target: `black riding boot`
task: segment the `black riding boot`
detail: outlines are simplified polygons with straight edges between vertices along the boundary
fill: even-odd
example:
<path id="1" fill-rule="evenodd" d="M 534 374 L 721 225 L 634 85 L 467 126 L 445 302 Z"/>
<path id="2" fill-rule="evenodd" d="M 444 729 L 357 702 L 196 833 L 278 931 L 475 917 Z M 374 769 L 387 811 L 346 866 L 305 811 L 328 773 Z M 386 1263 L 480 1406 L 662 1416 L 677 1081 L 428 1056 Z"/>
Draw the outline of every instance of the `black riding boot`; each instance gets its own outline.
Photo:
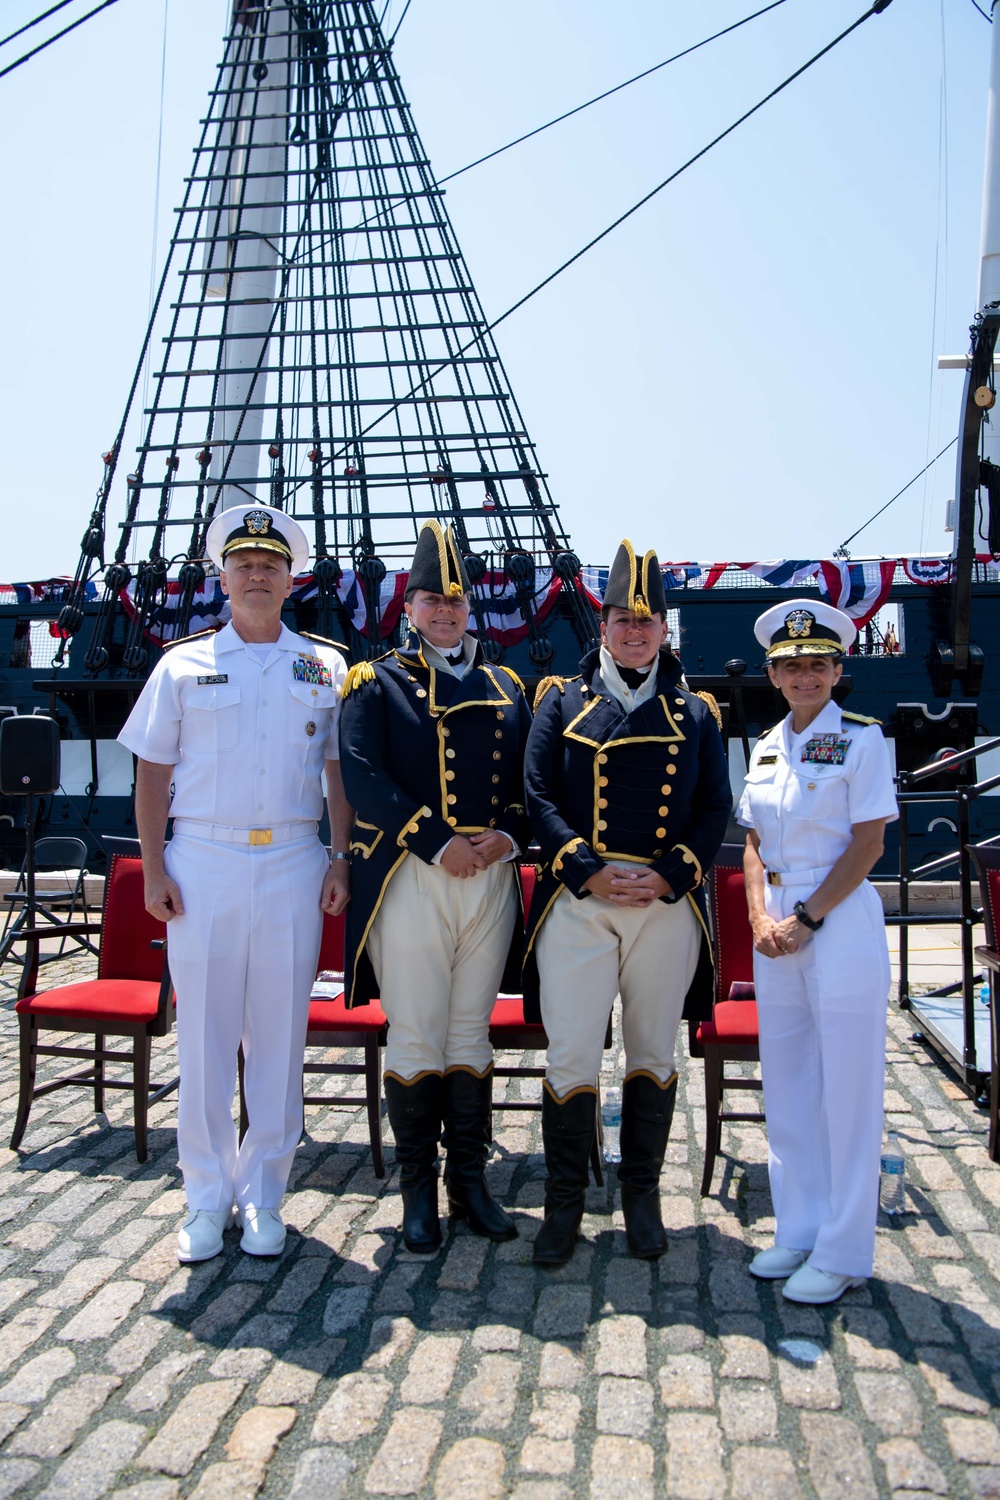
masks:
<path id="1" fill-rule="evenodd" d="M 659 1180 L 674 1110 L 677 1082 L 676 1072 L 663 1085 L 651 1072 L 639 1071 L 625 1078 L 622 1093 L 621 1160 L 618 1171 L 628 1247 L 634 1257 L 653 1260 L 667 1251 L 668 1242 L 661 1218 Z"/>
<path id="2" fill-rule="evenodd" d="M 428 1071 L 406 1082 L 390 1071 L 384 1074 L 384 1087 L 387 1109 L 395 1140 L 395 1155 L 400 1167 L 400 1189 L 403 1201 L 403 1237 L 407 1249 L 415 1253 L 431 1253 L 440 1246 L 442 1239 L 438 1210 L 438 1185 L 437 1162 L 442 1113 L 442 1076 Z"/>
<path id="3" fill-rule="evenodd" d="M 545 1218 L 534 1244 L 533 1259 L 536 1265 L 553 1268 L 564 1265 L 572 1256 L 583 1214 L 589 1175 L 590 1155 L 595 1133 L 596 1113 L 596 1088 L 581 1086 L 572 1090 L 562 1099 L 558 1098 L 546 1080 L 543 1086 L 542 1105 L 542 1124 L 547 1176 L 545 1187 Z"/>
<path id="4" fill-rule="evenodd" d="M 496 1242 L 517 1238 L 517 1228 L 492 1197 L 484 1181 L 484 1169 L 489 1154 L 493 1069 L 491 1064 L 482 1077 L 464 1066 L 449 1068 L 444 1075 L 442 1112 L 444 1125 L 442 1142 L 446 1150 L 445 1179 L 450 1214 L 456 1218 L 466 1218 L 473 1232 Z"/>

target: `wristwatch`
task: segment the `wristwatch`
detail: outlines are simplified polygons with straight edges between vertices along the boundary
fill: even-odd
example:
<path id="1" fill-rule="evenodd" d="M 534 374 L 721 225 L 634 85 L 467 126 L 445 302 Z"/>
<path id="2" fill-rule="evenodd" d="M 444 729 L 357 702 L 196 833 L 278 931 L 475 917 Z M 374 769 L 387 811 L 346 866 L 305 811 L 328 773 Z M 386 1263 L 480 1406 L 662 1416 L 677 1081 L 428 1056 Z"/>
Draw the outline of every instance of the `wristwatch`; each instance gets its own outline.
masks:
<path id="1" fill-rule="evenodd" d="M 797 901 L 793 908 L 794 914 L 799 922 L 808 929 L 814 932 L 819 930 L 823 925 L 824 919 L 815 920 L 809 915 L 803 902 Z"/>
<path id="2" fill-rule="evenodd" d="M 345 851 L 334 851 L 336 852 L 331 852 L 330 857 L 331 864 L 336 861 L 349 861 L 349 853 Z"/>

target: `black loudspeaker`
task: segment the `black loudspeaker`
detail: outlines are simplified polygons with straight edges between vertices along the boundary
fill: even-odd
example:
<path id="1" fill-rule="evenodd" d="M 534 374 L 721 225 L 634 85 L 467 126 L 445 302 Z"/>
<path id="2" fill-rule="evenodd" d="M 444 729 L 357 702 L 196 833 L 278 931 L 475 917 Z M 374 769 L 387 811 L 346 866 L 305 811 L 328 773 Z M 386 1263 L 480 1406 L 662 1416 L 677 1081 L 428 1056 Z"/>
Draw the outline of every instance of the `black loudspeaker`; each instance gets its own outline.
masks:
<path id="1" fill-rule="evenodd" d="M 60 745 L 58 724 L 54 718 L 40 715 L 17 715 L 0 720 L 0 795 L 48 795 L 58 790 L 60 779 Z"/>
<path id="2" fill-rule="evenodd" d="M 971 749 L 975 746 L 979 713 L 977 704 L 951 702 L 940 714 L 931 713 L 925 704 L 898 704 L 896 712 L 895 727 L 896 767 L 898 771 L 913 771 L 938 759 L 946 766 L 949 753 Z M 913 790 L 939 790 L 953 787 L 974 785 L 976 780 L 976 760 L 972 759 L 955 770 L 921 780 Z"/>

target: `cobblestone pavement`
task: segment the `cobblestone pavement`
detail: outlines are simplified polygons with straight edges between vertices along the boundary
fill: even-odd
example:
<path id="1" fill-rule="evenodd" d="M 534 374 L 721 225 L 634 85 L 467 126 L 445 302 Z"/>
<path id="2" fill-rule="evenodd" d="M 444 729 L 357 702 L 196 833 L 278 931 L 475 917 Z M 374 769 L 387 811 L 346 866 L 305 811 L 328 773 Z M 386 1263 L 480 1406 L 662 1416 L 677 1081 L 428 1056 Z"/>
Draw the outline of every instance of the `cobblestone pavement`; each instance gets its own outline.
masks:
<path id="1" fill-rule="evenodd" d="M 495 1192 L 516 1214 L 522 1238 L 496 1247 L 455 1228 L 434 1259 L 411 1257 L 402 1247 L 395 1170 L 374 1178 L 362 1109 L 311 1107 L 285 1208 L 292 1231 L 279 1261 L 245 1258 L 231 1232 L 223 1256 L 196 1267 L 178 1267 L 174 1238 L 184 1205 L 174 1149 L 174 1099 L 153 1107 L 149 1162 L 136 1163 L 125 1093 L 97 1117 L 84 1091 L 60 1091 L 36 1103 L 20 1154 L 0 1148 L 0 1496 L 44 1496 L 46 1500 L 241 1500 L 245 1497 L 334 1500 L 341 1496 L 420 1495 L 447 1500 L 680 1497 L 684 1500 L 827 1500 L 947 1496 L 1000 1500 L 1000 1170 L 986 1158 L 986 1120 L 933 1055 L 911 1041 L 907 1016 L 891 1008 L 886 1110 L 906 1149 L 910 1213 L 879 1228 L 876 1278 L 831 1309 L 795 1308 L 746 1272 L 751 1255 L 773 1234 L 761 1127 L 728 1127 L 711 1198 L 698 1197 L 704 1134 L 702 1066 L 685 1058 L 662 1192 L 671 1251 L 654 1266 L 627 1257 L 613 1170 L 607 1188 L 590 1190 L 583 1242 L 562 1272 L 536 1273 L 529 1260 L 543 1193 L 538 1114 L 498 1112 L 496 1149 L 488 1172 Z M 8 1139 L 17 1096 L 16 1027 L 8 969 L 0 973 L 0 1139 Z M 156 1046 L 156 1072 L 169 1077 L 175 1059 L 169 1037 Z M 86 973 L 88 958 L 49 968 L 46 981 Z M 538 1081 L 512 1081 L 513 1097 L 537 1097 Z M 618 1050 L 606 1054 L 607 1082 L 621 1067 Z"/>

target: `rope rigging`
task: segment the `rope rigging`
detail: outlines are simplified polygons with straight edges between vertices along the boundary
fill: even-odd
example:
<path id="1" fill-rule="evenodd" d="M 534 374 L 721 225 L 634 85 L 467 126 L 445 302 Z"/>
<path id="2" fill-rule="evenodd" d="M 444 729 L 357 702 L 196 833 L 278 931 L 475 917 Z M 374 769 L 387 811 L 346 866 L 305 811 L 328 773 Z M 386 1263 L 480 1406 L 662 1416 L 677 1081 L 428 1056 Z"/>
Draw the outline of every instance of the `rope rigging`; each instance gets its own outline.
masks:
<path id="1" fill-rule="evenodd" d="M 103 2 L 81 17 L 0 71 L 1 79 L 34 57 L 102 11 L 118 1 L 116 0 L 103 0 Z M 39 17 L 29 25 L 33 25 L 45 17 Z M 29 28 L 25 26 L 22 31 Z M 55 9 L 62 8 L 58 5 Z"/>
<path id="2" fill-rule="evenodd" d="M 859 528 L 842 542 L 837 550 L 838 554 L 846 555 L 846 548 L 856 537 L 880 516 L 915 483 L 946 453 L 958 442 L 957 434 L 917 473 Z"/>
<path id="3" fill-rule="evenodd" d="M 439 185 L 449 182 L 478 166 L 494 158 L 638 82 L 675 62 L 687 57 L 710 43 L 739 29 L 752 21 L 784 4 L 787 0 L 773 0 L 769 4 L 738 21 L 720 30 L 623 82 L 518 137 L 443 177 L 438 178 Z"/>

